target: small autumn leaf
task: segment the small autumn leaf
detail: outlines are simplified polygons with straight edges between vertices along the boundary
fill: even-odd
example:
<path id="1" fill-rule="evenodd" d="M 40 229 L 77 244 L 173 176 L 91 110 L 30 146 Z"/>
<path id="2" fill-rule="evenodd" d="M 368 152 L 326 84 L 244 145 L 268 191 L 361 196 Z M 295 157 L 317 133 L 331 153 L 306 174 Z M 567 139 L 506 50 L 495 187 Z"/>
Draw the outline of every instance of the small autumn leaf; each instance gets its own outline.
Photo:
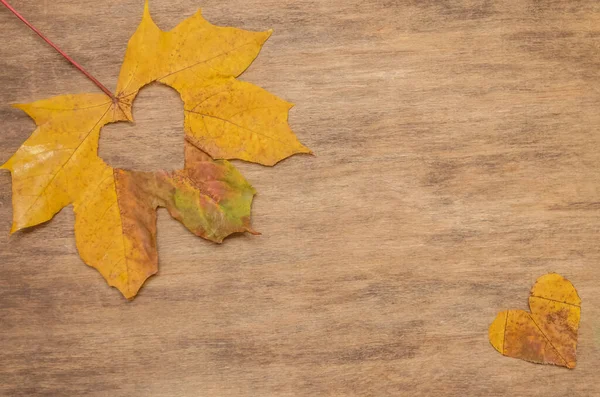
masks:
<path id="1" fill-rule="evenodd" d="M 570 281 L 555 273 L 550 273 L 539 278 L 531 291 L 529 299 L 530 312 L 519 310 L 507 310 L 499 313 L 489 328 L 489 339 L 494 348 L 502 354 L 511 357 L 518 358 L 536 363 L 557 365 L 572 368 L 576 367 L 576 352 L 577 338 L 581 309 L 581 301 L 574 287 Z"/>
<path id="2" fill-rule="evenodd" d="M 85 262 L 96 269 L 127 298 L 134 297 L 146 279 L 157 271 L 156 225 L 156 207 L 161 206 L 196 235 L 218 243 L 230 234 L 238 232 L 254 232 L 250 226 L 251 205 L 255 190 L 226 159 L 239 159 L 270 166 L 296 153 L 310 153 L 299 141 L 286 123 L 290 104 L 256 86 L 234 79 L 252 63 L 272 31 L 252 32 L 234 28 L 217 27 L 204 20 L 199 12 L 168 32 L 161 31 L 153 22 L 146 2 L 142 21 L 129 43 L 114 95 L 34 28 L 4 0 L 0 0 L 3 4 L 98 85 L 106 94 L 64 95 L 16 106 L 24 111 L 36 122 L 37 128 L 11 158 L 0 167 L 11 171 L 13 186 L 13 224 L 10 233 L 48 221 L 65 206 L 73 204 L 75 215 L 75 234 L 78 251 Z M 179 92 L 185 104 L 185 168 L 177 171 L 142 172 L 112 169 L 97 154 L 100 129 L 108 123 L 132 120 L 132 104 L 141 87 L 155 81 L 169 85 Z"/>

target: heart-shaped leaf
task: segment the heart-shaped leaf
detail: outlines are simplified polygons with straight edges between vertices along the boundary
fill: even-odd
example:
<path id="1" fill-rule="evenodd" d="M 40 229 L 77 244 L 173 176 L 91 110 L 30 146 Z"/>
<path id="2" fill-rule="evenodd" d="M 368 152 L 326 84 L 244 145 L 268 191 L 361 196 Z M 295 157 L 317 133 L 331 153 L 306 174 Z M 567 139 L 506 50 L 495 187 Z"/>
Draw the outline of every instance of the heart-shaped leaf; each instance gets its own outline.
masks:
<path id="1" fill-rule="evenodd" d="M 531 291 L 529 299 L 530 313 L 523 310 L 508 310 L 500 312 L 489 328 L 489 339 L 494 348 L 504 355 L 536 363 L 549 364 L 574 368 L 576 364 L 576 353 L 577 337 L 581 311 L 581 301 L 572 283 L 557 273 L 550 273 L 539 278 Z"/>

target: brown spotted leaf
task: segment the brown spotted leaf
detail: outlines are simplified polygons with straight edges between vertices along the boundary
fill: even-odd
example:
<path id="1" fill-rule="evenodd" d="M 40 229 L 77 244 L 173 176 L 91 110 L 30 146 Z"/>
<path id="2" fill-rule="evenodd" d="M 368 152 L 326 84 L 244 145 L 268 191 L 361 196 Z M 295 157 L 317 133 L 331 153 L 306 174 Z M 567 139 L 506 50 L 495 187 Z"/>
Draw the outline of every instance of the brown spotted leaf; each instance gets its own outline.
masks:
<path id="1" fill-rule="evenodd" d="M 227 160 L 215 161 L 190 144 L 186 144 L 186 154 L 185 169 L 176 171 L 143 172 L 109 168 L 97 188 L 91 191 L 84 201 L 75 203 L 76 224 L 75 231 L 78 250 L 85 262 L 98 269 L 110 285 L 117 287 L 128 298 L 134 297 L 147 278 L 157 272 L 156 221 L 156 207 L 166 207 L 171 215 L 196 235 L 215 242 L 220 242 L 230 234 L 238 232 L 254 232 L 250 226 L 251 205 L 255 190 Z"/>
<path id="2" fill-rule="evenodd" d="M 581 309 L 581 301 L 572 283 L 556 273 L 550 273 L 539 278 L 531 291 L 529 299 L 530 312 L 519 310 L 507 310 L 499 313 L 489 328 L 489 339 L 494 348 L 504 355 L 536 363 L 557 365 L 572 368 L 576 367 L 576 354 L 577 338 Z"/>

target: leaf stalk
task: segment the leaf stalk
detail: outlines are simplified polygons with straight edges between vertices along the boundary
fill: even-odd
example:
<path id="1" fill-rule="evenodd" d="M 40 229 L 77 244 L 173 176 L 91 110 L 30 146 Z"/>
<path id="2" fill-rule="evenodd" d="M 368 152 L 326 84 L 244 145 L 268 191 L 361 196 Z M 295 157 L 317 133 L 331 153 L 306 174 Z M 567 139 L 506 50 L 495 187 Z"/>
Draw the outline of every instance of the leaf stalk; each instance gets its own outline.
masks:
<path id="1" fill-rule="evenodd" d="M 28 21 L 18 12 L 5 0 L 0 0 L 0 4 L 1 3 L 18 18 L 33 31 L 60 54 L 68 61 L 80 71 L 116 103 L 118 101 L 114 94 L 86 70 L 82 66 L 69 56 L 55 44 L 49 39 L 40 31 Z"/>

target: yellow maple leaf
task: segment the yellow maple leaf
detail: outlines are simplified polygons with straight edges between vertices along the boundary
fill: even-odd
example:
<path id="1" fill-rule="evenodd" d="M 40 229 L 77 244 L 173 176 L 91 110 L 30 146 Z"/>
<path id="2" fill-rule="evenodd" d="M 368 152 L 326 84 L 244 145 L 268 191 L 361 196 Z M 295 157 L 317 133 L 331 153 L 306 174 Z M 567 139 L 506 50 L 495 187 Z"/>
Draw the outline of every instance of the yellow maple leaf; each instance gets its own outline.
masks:
<path id="1" fill-rule="evenodd" d="M 294 135 L 287 123 L 287 114 L 292 105 L 258 87 L 235 79 L 251 64 L 272 32 L 251 32 L 240 29 L 214 26 L 203 19 L 199 11 L 169 32 L 163 32 L 152 22 L 146 1 L 142 22 L 130 40 L 120 74 L 114 98 L 101 94 L 64 95 L 16 106 L 24 111 L 36 122 L 37 128 L 11 158 L 0 167 L 11 171 L 13 186 L 13 222 L 11 233 L 49 220 L 66 205 L 73 204 L 76 217 L 75 232 L 77 247 L 82 259 L 101 273 L 110 285 L 117 287 L 127 299 L 134 297 L 146 279 L 157 271 L 156 234 L 156 208 L 161 205 L 196 235 L 219 243 L 231 233 L 248 231 L 254 233 L 250 226 L 251 204 L 255 191 L 242 176 L 226 159 L 240 159 L 270 166 L 293 154 L 310 152 Z M 185 166 L 182 171 L 149 173 L 114 169 L 97 156 L 100 129 L 108 123 L 132 120 L 131 105 L 141 87 L 155 81 L 169 85 L 179 92 L 185 104 Z"/>

